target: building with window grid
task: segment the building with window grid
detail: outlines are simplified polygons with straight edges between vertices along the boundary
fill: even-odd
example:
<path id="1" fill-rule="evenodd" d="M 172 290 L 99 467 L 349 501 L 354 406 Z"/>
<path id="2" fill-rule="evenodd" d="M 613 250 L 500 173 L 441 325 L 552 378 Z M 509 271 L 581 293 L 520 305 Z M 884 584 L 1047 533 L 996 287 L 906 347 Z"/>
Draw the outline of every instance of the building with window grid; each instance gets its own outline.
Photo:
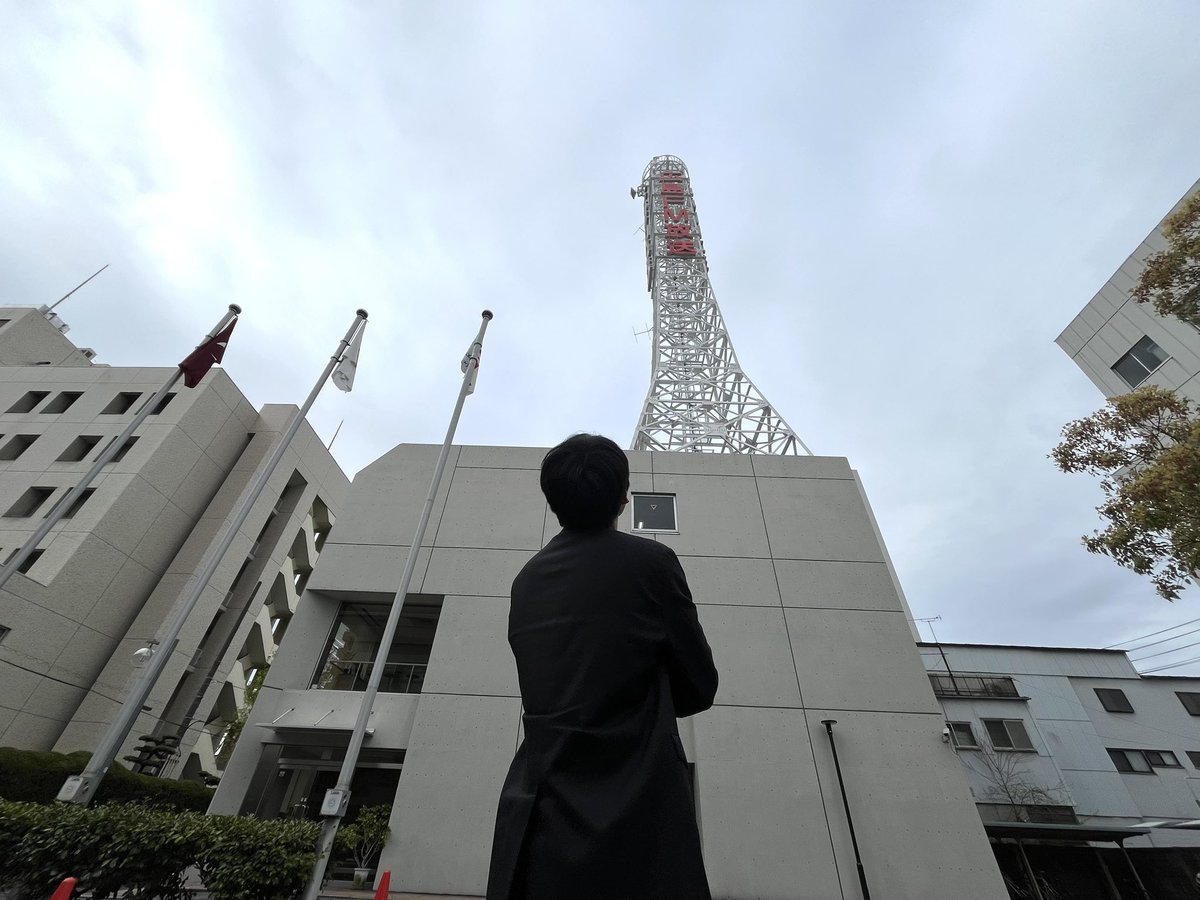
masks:
<path id="1" fill-rule="evenodd" d="M 856 473 L 843 458 L 630 451 L 632 502 L 618 527 L 669 544 L 680 556 L 721 676 L 715 707 L 680 723 L 713 896 L 789 900 L 859 897 L 854 853 L 824 720 L 832 718 L 846 791 L 872 895 L 897 900 L 955 896 L 1000 900 L 1007 895 L 953 748 L 941 740 L 944 721 L 920 661 L 905 602 Z M 537 485 L 544 448 L 461 446 L 452 449 L 432 514 L 352 786 L 347 822 L 365 805 L 391 804 L 391 836 L 376 871 L 390 870 L 392 890 L 469 897 L 483 894 L 500 787 L 521 736 L 521 700 L 507 630 L 510 584 L 526 561 L 560 530 Z M 366 678 L 433 472 L 439 447 L 400 444 L 359 473 L 216 792 L 212 813 L 316 818 L 326 789 L 335 783 Z M 331 877 L 348 880 L 352 864 L 334 859 Z"/>
<path id="2" fill-rule="evenodd" d="M 1153 384 L 1174 390 L 1196 404 L 1200 404 L 1200 331 L 1174 318 L 1159 316 L 1150 305 L 1133 302 L 1129 297 L 1140 276 L 1148 256 L 1167 247 L 1160 222 L 1057 338 L 1056 342 L 1108 398 L 1123 394 L 1144 383 Z M 1180 208 L 1185 200 L 1200 189 L 1199 180 L 1164 218 Z"/>
<path id="3" fill-rule="evenodd" d="M 256 411 L 222 369 L 214 368 L 195 389 L 178 388 L 160 406 L 0 593 L 0 746 L 63 751 L 93 750 L 136 677 L 133 653 L 150 643 L 237 509 L 258 465 L 264 461 L 297 407 L 273 404 Z M 154 736 L 168 751 L 141 770 L 178 777 L 217 775 L 221 738 L 237 713 L 245 687 L 271 660 L 349 487 L 348 480 L 310 427 L 305 423 L 210 583 L 119 758 L 135 755 L 140 734 Z M 170 373 L 168 368 L 113 367 L 94 363 L 94 351 L 75 347 L 59 317 L 35 307 L 0 308 L 0 560 L 11 556 Z"/>
<path id="4" fill-rule="evenodd" d="M 1067 896 L 1109 897 L 1108 879 L 1135 887 L 1130 862 L 1155 897 L 1185 896 L 1200 865 L 1200 678 L 1140 675 L 1122 650 L 921 643 L 920 652 L 946 723 L 945 739 L 954 748 L 1006 875 L 1021 883 L 1025 869 L 1014 849 L 1019 838 L 1035 869 L 1067 872 L 1090 881 L 1049 882 Z M 1079 872 L 1053 854 L 1065 847 L 1083 851 L 1096 863 Z M 1128 860 L 1118 849 L 1118 841 L 1129 853 Z M 1091 851 L 1108 847 L 1102 856 Z M 1118 896 L 1141 896 L 1131 891 Z"/>

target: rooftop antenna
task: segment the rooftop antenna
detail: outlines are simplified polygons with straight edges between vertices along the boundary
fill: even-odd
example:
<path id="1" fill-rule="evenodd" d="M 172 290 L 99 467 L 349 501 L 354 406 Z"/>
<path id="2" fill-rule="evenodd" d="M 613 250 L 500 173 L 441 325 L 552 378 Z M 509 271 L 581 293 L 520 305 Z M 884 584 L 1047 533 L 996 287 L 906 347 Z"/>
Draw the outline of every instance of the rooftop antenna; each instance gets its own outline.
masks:
<path id="1" fill-rule="evenodd" d="M 50 313 L 59 305 L 97 276 L 106 269 L 108 268 L 108 264 L 106 264 L 82 282 L 45 310 L 46 315 Z"/>

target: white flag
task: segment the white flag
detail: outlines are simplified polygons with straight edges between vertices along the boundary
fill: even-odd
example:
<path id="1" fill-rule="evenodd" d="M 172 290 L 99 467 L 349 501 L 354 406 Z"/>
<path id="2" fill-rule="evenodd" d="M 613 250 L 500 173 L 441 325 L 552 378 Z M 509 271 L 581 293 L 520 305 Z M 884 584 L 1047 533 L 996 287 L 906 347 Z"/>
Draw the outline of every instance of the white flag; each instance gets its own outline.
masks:
<path id="1" fill-rule="evenodd" d="M 365 321 L 353 339 L 331 376 L 334 383 L 339 389 L 345 392 L 350 392 L 354 382 L 365 324 Z"/>
<path id="2" fill-rule="evenodd" d="M 473 393 L 475 388 L 481 356 L 481 342 L 475 341 L 468 349 L 462 360 L 460 368 L 465 375 L 470 368 L 470 373 L 468 377 L 466 394 L 469 395 Z M 474 366 L 472 366 L 472 360 L 474 360 Z"/>

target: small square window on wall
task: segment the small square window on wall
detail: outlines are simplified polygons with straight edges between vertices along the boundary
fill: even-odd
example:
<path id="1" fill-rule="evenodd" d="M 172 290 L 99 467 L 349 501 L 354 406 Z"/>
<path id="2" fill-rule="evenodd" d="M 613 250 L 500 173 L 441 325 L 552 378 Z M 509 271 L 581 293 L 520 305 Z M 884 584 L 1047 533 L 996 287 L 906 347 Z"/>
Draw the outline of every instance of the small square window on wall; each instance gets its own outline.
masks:
<path id="1" fill-rule="evenodd" d="M 83 392 L 69 391 L 65 391 L 59 393 L 55 398 L 45 405 L 41 411 L 44 414 L 59 414 L 68 410 L 79 398 L 83 396 Z"/>
<path id="2" fill-rule="evenodd" d="M 973 733 L 973 730 L 970 722 L 949 722 L 947 723 L 953 743 L 956 748 L 966 748 L 977 749 L 979 746 Z"/>
<path id="3" fill-rule="evenodd" d="M 1122 690 L 1118 689 L 1094 688 L 1095 693 L 1106 711 L 1117 713 L 1134 713 L 1133 708 Z"/>
<path id="4" fill-rule="evenodd" d="M 631 499 L 632 530 L 642 532 L 678 532 L 675 494 L 640 494 L 634 493 Z"/>
<path id="5" fill-rule="evenodd" d="M 11 414 L 16 413 L 29 413 L 44 400 L 49 396 L 49 392 L 43 391 L 30 391 L 25 394 L 6 411 Z"/>
<path id="6" fill-rule="evenodd" d="M 1136 387 L 1170 358 L 1167 353 L 1147 336 L 1143 336 L 1134 346 L 1111 367 L 1131 388 Z"/>
<path id="7" fill-rule="evenodd" d="M 983 723 L 991 740 L 993 748 L 997 750 L 1019 750 L 1030 751 L 1035 749 L 1022 720 L 1004 719 L 983 719 Z"/>
<path id="8" fill-rule="evenodd" d="M 1194 692 L 1175 692 L 1177 696 L 1188 713 L 1193 716 L 1200 716 L 1200 693 Z"/>
<path id="9" fill-rule="evenodd" d="M 54 492 L 55 488 L 48 486 L 35 486 L 27 489 L 21 496 L 4 514 L 4 518 L 23 518 L 32 517 L 51 496 Z"/>
<path id="10" fill-rule="evenodd" d="M 0 446 L 0 461 L 10 461 L 18 459 L 37 439 L 40 436 L 36 434 L 16 434 L 8 442 Z"/>
<path id="11" fill-rule="evenodd" d="M 101 415 L 118 415 L 127 412 L 142 395 L 140 392 L 119 392 L 101 411 Z"/>

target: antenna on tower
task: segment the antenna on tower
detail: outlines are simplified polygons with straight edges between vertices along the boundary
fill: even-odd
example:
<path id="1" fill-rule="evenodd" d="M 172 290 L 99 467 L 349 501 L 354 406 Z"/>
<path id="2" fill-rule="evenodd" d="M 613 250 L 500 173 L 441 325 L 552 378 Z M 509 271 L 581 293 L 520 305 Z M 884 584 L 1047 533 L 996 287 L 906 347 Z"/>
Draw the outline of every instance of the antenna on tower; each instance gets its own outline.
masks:
<path id="1" fill-rule="evenodd" d="M 107 263 L 98 270 L 50 306 L 43 311 L 49 319 L 49 314 L 59 305 L 109 267 Z"/>
<path id="2" fill-rule="evenodd" d="M 651 384 L 632 444 L 634 450 L 791 455 L 812 453 L 754 385 L 739 364 L 709 279 L 709 270 L 688 171 L 679 157 L 655 156 L 630 195 L 643 197 L 648 289 L 651 293 L 655 316 Z"/>

